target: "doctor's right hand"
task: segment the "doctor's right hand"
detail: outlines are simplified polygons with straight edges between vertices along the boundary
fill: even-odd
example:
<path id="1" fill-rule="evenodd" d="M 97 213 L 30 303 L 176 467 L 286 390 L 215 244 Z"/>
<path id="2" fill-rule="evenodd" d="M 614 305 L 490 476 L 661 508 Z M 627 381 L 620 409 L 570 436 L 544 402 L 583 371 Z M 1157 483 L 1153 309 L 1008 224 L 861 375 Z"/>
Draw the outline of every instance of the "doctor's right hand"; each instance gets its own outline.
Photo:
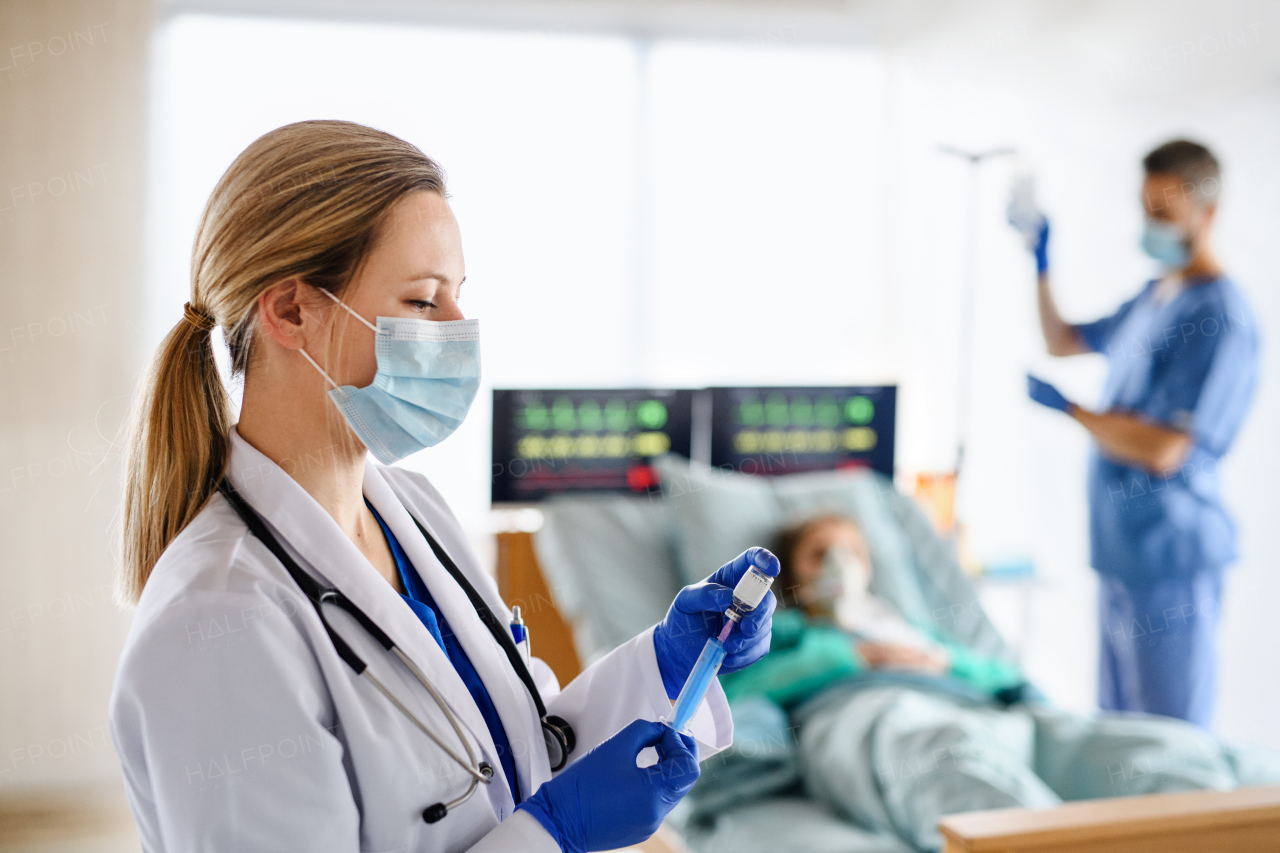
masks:
<path id="1" fill-rule="evenodd" d="M 694 738 L 678 733 L 661 723 L 637 720 L 569 765 L 518 806 L 540 822 L 567 853 L 616 849 L 636 844 L 651 836 L 674 806 L 683 798 L 699 777 L 698 752 Z M 638 752 L 651 745 L 657 748 L 659 762 L 649 767 L 636 767 Z"/>

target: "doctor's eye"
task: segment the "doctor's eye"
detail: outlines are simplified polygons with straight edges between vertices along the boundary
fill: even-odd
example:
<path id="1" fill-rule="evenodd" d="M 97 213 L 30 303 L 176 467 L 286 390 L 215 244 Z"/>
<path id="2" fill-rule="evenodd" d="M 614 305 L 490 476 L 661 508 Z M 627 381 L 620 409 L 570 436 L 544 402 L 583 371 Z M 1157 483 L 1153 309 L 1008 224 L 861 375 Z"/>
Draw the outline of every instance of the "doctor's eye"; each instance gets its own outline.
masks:
<path id="1" fill-rule="evenodd" d="M 415 310 L 421 313 L 429 308 L 433 308 L 437 307 L 434 303 L 428 300 L 408 300 L 408 303 L 413 306 Z"/>

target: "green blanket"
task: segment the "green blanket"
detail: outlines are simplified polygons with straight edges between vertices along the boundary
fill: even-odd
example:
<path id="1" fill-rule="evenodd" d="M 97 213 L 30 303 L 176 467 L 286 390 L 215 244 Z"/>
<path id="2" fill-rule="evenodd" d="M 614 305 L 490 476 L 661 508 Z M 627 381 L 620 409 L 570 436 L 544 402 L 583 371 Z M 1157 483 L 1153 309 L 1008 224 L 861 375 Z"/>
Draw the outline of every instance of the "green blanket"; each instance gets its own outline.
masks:
<path id="1" fill-rule="evenodd" d="M 866 666 L 859 657 L 851 638 L 837 627 L 809 619 L 795 608 L 775 612 L 770 653 L 748 669 L 721 677 L 721 683 L 730 701 L 749 696 L 763 696 L 783 706 L 793 706 L 806 700 L 832 684 L 867 672 Z M 1018 668 L 1005 660 L 976 653 L 925 628 L 920 631 L 947 651 L 950 658 L 949 676 L 964 682 L 982 693 L 993 695 L 1022 684 L 1023 680 Z"/>

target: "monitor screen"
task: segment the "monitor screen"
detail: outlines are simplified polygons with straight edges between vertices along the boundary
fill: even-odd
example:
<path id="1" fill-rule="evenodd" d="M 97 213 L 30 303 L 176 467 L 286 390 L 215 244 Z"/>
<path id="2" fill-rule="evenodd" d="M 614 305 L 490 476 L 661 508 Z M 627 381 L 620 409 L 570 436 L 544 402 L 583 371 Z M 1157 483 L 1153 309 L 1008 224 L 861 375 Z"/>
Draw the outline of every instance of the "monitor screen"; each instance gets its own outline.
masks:
<path id="1" fill-rule="evenodd" d="M 896 386 L 845 387 L 740 387 L 711 389 L 711 465 L 751 474 L 776 475 L 864 466 L 893 477 Z"/>
<path id="2" fill-rule="evenodd" d="M 539 389 L 493 390 L 493 457 L 491 498 L 494 503 L 525 503 L 563 492 L 623 492 L 644 493 L 657 487 L 657 476 L 648 459 L 669 452 L 689 457 L 691 439 L 692 391 L 668 389 Z"/>

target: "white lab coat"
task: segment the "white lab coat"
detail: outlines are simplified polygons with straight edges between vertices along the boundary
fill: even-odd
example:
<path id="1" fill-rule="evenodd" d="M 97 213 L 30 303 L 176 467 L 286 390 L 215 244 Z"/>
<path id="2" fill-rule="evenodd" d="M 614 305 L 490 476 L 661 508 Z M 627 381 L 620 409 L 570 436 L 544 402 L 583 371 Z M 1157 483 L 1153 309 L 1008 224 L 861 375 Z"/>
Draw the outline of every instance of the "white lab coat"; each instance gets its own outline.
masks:
<path id="1" fill-rule="evenodd" d="M 435 825 L 423 822 L 422 809 L 465 792 L 469 777 L 366 679 L 357 676 L 338 656 L 310 603 L 285 570 L 218 494 L 168 547 L 145 586 L 118 668 L 110 709 L 111 729 L 145 852 L 160 851 L 555 851 L 557 844 L 535 819 L 518 814 L 487 726 L 460 677 L 426 628 L 321 507 L 281 468 L 232 432 L 228 477 L 301 566 L 339 589 L 385 631 L 443 695 L 479 753 L 495 770 L 494 780 Z M 461 642 L 493 700 L 515 755 L 519 785 L 526 796 L 552 777 L 539 721 L 531 697 L 504 654 L 414 525 L 407 508 L 432 532 L 500 619 L 510 614 L 444 500 L 424 476 L 368 461 L 363 491 L 395 534 Z M 656 721 L 671 710 L 655 659 L 651 629 L 608 654 L 561 691 L 550 668 L 536 658 L 531 668 L 549 712 L 570 721 L 577 736 L 576 759 L 638 717 Z M 325 613 L 379 679 L 450 745 L 465 755 L 445 716 L 411 673 L 335 607 Z M 691 726 L 704 758 L 730 745 L 733 727 L 724 693 L 714 684 Z M 323 465 L 326 460 L 307 458 L 288 465 Z"/>

